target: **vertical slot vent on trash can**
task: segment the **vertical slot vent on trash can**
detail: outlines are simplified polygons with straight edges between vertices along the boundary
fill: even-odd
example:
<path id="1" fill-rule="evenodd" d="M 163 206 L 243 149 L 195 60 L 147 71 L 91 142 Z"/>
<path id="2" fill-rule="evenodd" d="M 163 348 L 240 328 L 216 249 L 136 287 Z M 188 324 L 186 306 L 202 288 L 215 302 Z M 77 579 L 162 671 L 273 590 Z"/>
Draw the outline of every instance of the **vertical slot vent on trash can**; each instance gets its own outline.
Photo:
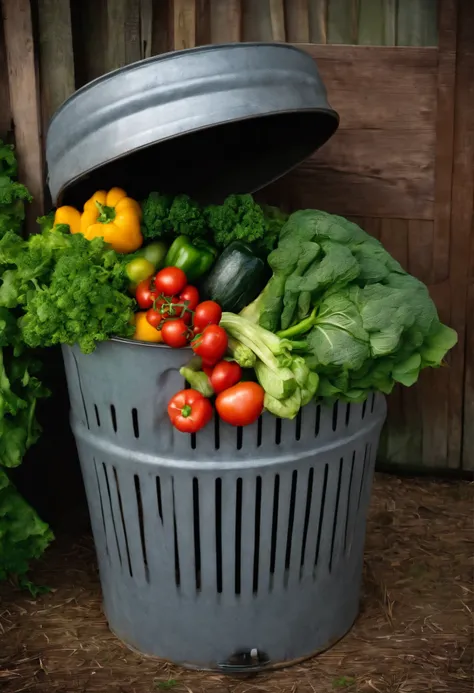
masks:
<path id="1" fill-rule="evenodd" d="M 103 461 L 102 466 L 104 475 L 106 483 L 107 492 L 109 504 L 110 514 L 112 521 L 115 538 L 117 550 L 120 566 L 122 566 L 122 559 L 119 541 L 117 531 L 116 521 L 113 509 L 112 497 L 111 493 L 110 484 L 107 471 L 107 467 Z"/>
<path id="2" fill-rule="evenodd" d="M 321 407 L 319 403 L 316 408 L 315 425 L 315 437 L 318 437 L 320 430 Z"/>
<path id="3" fill-rule="evenodd" d="M 332 430 L 335 432 L 337 430 L 338 420 L 338 402 L 336 401 L 333 406 L 332 417 Z"/>
<path id="4" fill-rule="evenodd" d="M 273 505 L 272 526 L 270 554 L 270 572 L 272 576 L 275 571 L 277 536 L 278 521 L 279 501 L 279 495 L 280 479 L 279 474 L 276 473 L 274 483 Z"/>
<path id="5" fill-rule="evenodd" d="M 365 418 L 367 406 L 367 399 L 363 401 L 362 407 L 362 411 L 361 416 L 362 420 Z"/>
<path id="6" fill-rule="evenodd" d="M 133 573 L 130 554 L 128 538 L 125 520 L 124 515 L 122 499 L 118 477 L 117 472 L 115 467 L 112 467 L 114 476 L 115 482 L 120 514 L 122 525 L 123 531 L 126 550 L 127 558 L 128 565 L 130 577 L 133 577 Z"/>
<path id="7" fill-rule="evenodd" d="M 241 450 L 242 449 L 243 441 L 243 429 L 240 425 L 236 430 L 236 446 L 237 450 Z"/>
<path id="8" fill-rule="evenodd" d="M 257 475 L 256 482 L 256 492 L 255 515 L 255 521 L 254 525 L 255 529 L 254 538 L 254 549 L 253 572 L 253 592 L 255 595 L 258 591 L 259 567 L 260 539 L 261 506 L 262 492 L 262 477 Z"/>
<path id="9" fill-rule="evenodd" d="M 163 524 L 163 512 L 162 503 L 161 484 L 160 477 L 156 476 L 156 490 L 157 504 L 159 516 L 162 524 Z"/>
<path id="10" fill-rule="evenodd" d="M 81 397 L 85 418 L 86 427 L 90 430 L 89 418 L 84 395 L 78 362 L 76 357 L 73 351 L 70 351 L 71 355 L 72 355 L 75 365 L 77 377 L 77 380 Z"/>
<path id="11" fill-rule="evenodd" d="M 138 412 L 137 408 L 133 408 L 131 414 L 132 412 L 132 422 L 134 434 L 134 438 L 138 439 L 140 435 L 139 425 Z"/>
<path id="12" fill-rule="evenodd" d="M 290 503 L 288 521 L 287 535 L 285 559 L 285 583 L 287 584 L 289 575 L 292 544 L 293 540 L 293 534 L 295 510 L 297 485 L 298 481 L 298 473 L 296 469 L 292 473 L 292 478 L 290 496 Z"/>
<path id="13" fill-rule="evenodd" d="M 236 484 L 236 498 L 235 521 L 235 594 L 240 596 L 241 590 L 241 564 L 242 522 L 242 478 L 238 477 Z"/>
<path id="14" fill-rule="evenodd" d="M 300 579 L 302 574 L 302 569 L 305 563 L 306 550 L 308 530 L 311 510 L 313 490 L 314 469 L 312 466 L 309 470 L 308 476 L 306 496 L 305 512 L 304 519 L 302 540 L 300 564 Z"/>
<path id="15" fill-rule="evenodd" d="M 281 441 L 281 437 L 282 423 L 281 419 L 275 417 L 275 443 L 276 445 L 280 445 Z"/>
<path id="16" fill-rule="evenodd" d="M 93 460 L 94 468 L 99 498 L 101 514 L 103 530 L 105 543 L 106 553 L 108 557 L 109 555 L 108 539 L 107 535 L 105 518 L 103 498 L 102 497 L 102 491 L 100 483 L 96 460 L 94 457 Z"/>
<path id="17" fill-rule="evenodd" d="M 323 483 L 320 508 L 318 529 L 317 538 L 314 561 L 315 569 L 318 563 L 320 550 L 322 531 L 324 515 L 325 508 L 327 487 L 328 475 L 328 464 L 325 464 L 324 478 Z"/>
<path id="18" fill-rule="evenodd" d="M 222 498 L 222 482 L 221 478 L 215 478 L 215 531 L 216 553 L 216 576 L 217 592 L 222 594 L 222 585 L 223 581 L 222 572 Z"/>
<path id="19" fill-rule="evenodd" d="M 116 433 L 118 429 L 117 428 L 117 419 L 115 406 L 112 403 L 110 406 L 110 411 L 112 424 L 114 432 Z"/>
<path id="20" fill-rule="evenodd" d="M 295 421 L 295 441 L 299 441 L 301 437 L 302 415 L 302 410 L 300 409 L 297 414 Z"/>
<path id="21" fill-rule="evenodd" d="M 144 520 L 143 506 L 140 483 L 139 477 L 135 473 L 134 478 L 135 491 L 137 506 L 137 511 L 139 523 L 139 529 L 142 553 L 146 581 L 149 582 L 149 575 L 147 551 L 146 544 Z"/>
<path id="22" fill-rule="evenodd" d="M 352 486 L 354 473 L 354 469 L 356 456 L 356 451 L 354 450 L 352 455 L 350 475 L 348 489 L 347 497 L 346 514 L 344 534 L 344 553 L 348 552 L 347 551 L 348 537 L 349 521 L 350 506 L 352 494 Z"/>
<path id="23" fill-rule="evenodd" d="M 96 420 L 97 426 L 100 427 L 101 425 L 99 413 L 98 408 L 96 404 L 94 404 L 94 408 Z"/>
<path id="24" fill-rule="evenodd" d="M 196 590 L 201 591 L 201 548 L 200 525 L 199 489 L 199 481 L 195 476 L 193 479 L 193 516 L 194 538 L 194 548 L 195 580 Z"/>
<path id="25" fill-rule="evenodd" d="M 331 574 L 332 571 L 334 554 L 335 540 L 338 522 L 339 509 L 341 488 L 343 467 L 344 463 L 344 460 L 341 456 L 339 463 L 338 481 L 336 495 L 334 514 L 332 531 L 331 542 L 330 556 L 329 563 L 329 571 Z"/>
<path id="26" fill-rule="evenodd" d="M 215 450 L 219 450 L 220 446 L 220 425 L 219 423 L 220 419 L 217 413 L 214 417 L 214 444 Z"/>
<path id="27" fill-rule="evenodd" d="M 346 407 L 346 411 L 345 422 L 346 427 L 349 425 L 350 421 L 351 407 L 350 403 L 347 403 Z"/>
<path id="28" fill-rule="evenodd" d="M 363 489 L 364 486 L 366 473 L 368 465 L 368 460 L 369 444 L 365 444 L 365 450 L 363 463 L 363 467 L 361 476 L 359 492 L 358 497 L 357 511 L 359 511 L 360 507 Z"/>
<path id="29" fill-rule="evenodd" d="M 375 393 L 372 393 L 371 402 L 371 413 L 373 413 L 374 412 L 376 397 Z"/>
<path id="30" fill-rule="evenodd" d="M 263 422 L 262 416 L 260 416 L 258 420 L 257 427 L 257 447 L 261 447 L 262 442 Z"/>
<path id="31" fill-rule="evenodd" d="M 174 545 L 175 572 L 175 580 L 177 587 L 180 587 L 181 580 L 179 550 L 177 529 L 176 510 L 175 493 L 174 484 L 174 480 L 172 477 L 171 481 L 172 489 L 172 499 L 173 521 Z"/>

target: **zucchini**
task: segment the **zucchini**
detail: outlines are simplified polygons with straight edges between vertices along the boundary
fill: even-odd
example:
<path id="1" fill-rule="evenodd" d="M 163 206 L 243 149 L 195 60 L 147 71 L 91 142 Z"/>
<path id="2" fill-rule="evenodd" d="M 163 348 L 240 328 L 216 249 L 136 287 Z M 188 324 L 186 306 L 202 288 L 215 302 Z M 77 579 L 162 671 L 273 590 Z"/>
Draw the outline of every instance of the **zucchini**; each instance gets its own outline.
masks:
<path id="1" fill-rule="evenodd" d="M 233 241 L 222 253 L 204 282 L 202 292 L 205 298 L 217 302 L 224 311 L 238 313 L 257 297 L 269 279 L 269 270 L 265 262 L 260 258 L 255 256 L 250 247 L 239 241 Z"/>

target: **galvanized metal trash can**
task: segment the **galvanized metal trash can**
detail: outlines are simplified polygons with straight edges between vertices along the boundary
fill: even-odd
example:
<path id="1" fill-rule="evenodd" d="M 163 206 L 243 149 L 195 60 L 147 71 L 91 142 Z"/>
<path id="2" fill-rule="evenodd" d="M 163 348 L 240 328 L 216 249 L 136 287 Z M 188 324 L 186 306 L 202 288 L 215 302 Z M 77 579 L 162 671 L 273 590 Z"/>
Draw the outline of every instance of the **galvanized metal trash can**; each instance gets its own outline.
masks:
<path id="1" fill-rule="evenodd" d="M 294 421 L 280 420 L 265 413 L 257 423 L 244 429 L 230 427 L 217 419 L 193 437 L 174 430 L 165 412 L 169 398 L 185 385 L 178 371 L 189 356 L 188 351 L 117 339 L 100 345 L 92 355 L 83 355 L 78 348 L 63 347 L 71 405 L 71 423 L 77 441 L 98 558 L 105 613 L 113 633 L 138 651 L 193 667 L 236 671 L 294 662 L 329 647 L 349 630 L 358 613 L 367 509 L 379 436 L 386 412 L 385 398 L 377 395 L 360 405 L 337 404 L 332 407 L 308 404 Z"/>

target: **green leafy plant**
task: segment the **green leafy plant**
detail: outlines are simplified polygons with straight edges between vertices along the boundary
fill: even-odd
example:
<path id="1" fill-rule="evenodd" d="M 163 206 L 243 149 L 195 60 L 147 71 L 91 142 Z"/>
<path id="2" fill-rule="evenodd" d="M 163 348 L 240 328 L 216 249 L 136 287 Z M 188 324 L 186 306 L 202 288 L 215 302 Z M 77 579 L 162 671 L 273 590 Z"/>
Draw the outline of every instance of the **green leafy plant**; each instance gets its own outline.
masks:
<path id="1" fill-rule="evenodd" d="M 35 416 L 37 399 L 49 395 L 37 377 L 40 366 L 39 362 L 26 350 L 18 324 L 19 312 L 16 294 L 18 282 L 7 259 L 20 250 L 25 243 L 19 235 L 24 217 L 24 201 L 30 201 L 31 197 L 25 187 L 16 181 L 17 166 L 13 148 L 0 142 L 0 292 L 3 296 L 3 302 L 0 308 L 0 580 L 10 576 L 17 576 L 19 585 L 33 592 L 34 586 L 25 577 L 32 559 L 39 558 L 54 537 L 47 524 L 43 523 L 34 510 L 21 496 L 8 476 L 7 469 L 18 466 L 29 448 L 37 441 L 41 431 Z M 29 276 L 34 279 L 36 270 L 33 264 L 39 259 L 36 255 L 28 268 Z"/>
<path id="2" fill-rule="evenodd" d="M 362 402 L 370 392 L 379 391 L 389 395 L 396 383 L 411 387 L 416 382 L 422 368 L 442 366 L 446 353 L 458 342 L 455 331 L 441 323 L 426 286 L 408 273 L 388 254 L 380 243 L 347 219 L 316 210 L 302 210 L 291 215 L 281 231 L 278 246 L 267 258 L 274 273 L 266 287 L 256 300 L 241 312 L 242 316 L 277 334 L 281 339 L 301 341 L 306 345 L 299 350 L 309 369 L 319 375 L 318 397 L 329 399 L 337 398 L 350 402 Z"/>

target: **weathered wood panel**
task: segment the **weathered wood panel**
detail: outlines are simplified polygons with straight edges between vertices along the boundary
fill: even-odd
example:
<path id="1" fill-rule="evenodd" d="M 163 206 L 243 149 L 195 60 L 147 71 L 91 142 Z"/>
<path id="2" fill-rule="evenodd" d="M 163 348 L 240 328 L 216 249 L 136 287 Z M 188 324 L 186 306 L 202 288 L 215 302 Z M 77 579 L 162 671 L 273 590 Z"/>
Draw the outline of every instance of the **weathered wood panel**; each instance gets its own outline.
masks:
<path id="1" fill-rule="evenodd" d="M 460 345 L 454 355 L 453 364 L 457 377 L 452 379 L 449 395 L 451 407 L 457 405 L 460 416 L 453 417 L 450 421 L 450 461 L 453 465 L 458 455 L 462 435 L 462 463 L 464 468 L 474 471 L 474 262 L 473 207 L 474 185 L 474 47 L 474 3 L 461 3 L 459 8 L 458 27 L 457 71 L 455 101 L 453 190 L 451 218 L 450 273 L 452 279 L 451 292 L 451 320 L 460 333 Z M 464 408 L 459 403 L 459 398 L 464 395 Z M 463 382 L 463 370 L 466 378 Z"/>
<path id="2" fill-rule="evenodd" d="M 174 11 L 173 14 L 173 32 L 174 46 L 176 50 L 191 48 L 196 46 L 196 7 L 195 0 L 175 0 L 173 4 Z"/>
<path id="3" fill-rule="evenodd" d="M 297 190 L 298 205 L 306 206 L 323 206 L 329 211 L 347 215 L 433 220 L 435 197 L 435 157 L 437 80 L 438 58 L 436 48 L 414 49 L 304 45 L 305 49 L 315 58 L 327 88 L 330 102 L 340 115 L 340 128 L 330 142 L 283 180 L 275 184 L 276 191 L 289 184 Z"/>
<path id="4" fill-rule="evenodd" d="M 3 21 L 0 21 L 0 102 L 1 106 L 0 111 L 0 138 L 5 139 L 11 130 L 12 126 L 12 121 L 10 105 L 9 83 L 6 56 L 6 51 L 3 27 Z"/>
<path id="5" fill-rule="evenodd" d="M 437 93 L 435 166 L 436 170 L 435 195 L 435 224 L 433 242 L 433 261 L 434 281 L 439 282 L 445 281 L 449 275 L 451 208 L 452 169 L 454 138 L 454 115 L 456 70 L 457 26 L 457 0 L 445 0 L 442 4 L 439 16 L 439 55 Z"/>
<path id="6" fill-rule="evenodd" d="M 31 9 L 29 0 L 2 0 L 3 24 L 9 85 L 10 105 L 14 128 L 15 141 L 19 162 L 19 172 L 21 179 L 29 189 L 34 198 L 32 204 L 27 206 L 26 228 L 29 233 L 36 231 L 36 218 L 43 213 L 44 195 L 44 174 L 42 152 L 38 78 L 32 29 Z"/>
<path id="7" fill-rule="evenodd" d="M 71 22 L 70 0 L 63 0 L 60 4 L 54 0 L 38 0 L 38 34 L 42 116 L 43 128 L 45 132 L 50 119 L 59 106 L 75 91 L 75 74 Z"/>
<path id="8" fill-rule="evenodd" d="M 391 131 L 387 138 L 387 131 L 381 130 L 340 131 L 324 148 L 318 155 L 312 157 L 289 176 L 286 183 L 298 187 L 298 198 L 302 206 L 323 206 L 329 211 L 347 216 L 369 214 L 373 216 L 429 219 L 433 218 L 434 196 L 434 132 L 421 132 Z"/>

